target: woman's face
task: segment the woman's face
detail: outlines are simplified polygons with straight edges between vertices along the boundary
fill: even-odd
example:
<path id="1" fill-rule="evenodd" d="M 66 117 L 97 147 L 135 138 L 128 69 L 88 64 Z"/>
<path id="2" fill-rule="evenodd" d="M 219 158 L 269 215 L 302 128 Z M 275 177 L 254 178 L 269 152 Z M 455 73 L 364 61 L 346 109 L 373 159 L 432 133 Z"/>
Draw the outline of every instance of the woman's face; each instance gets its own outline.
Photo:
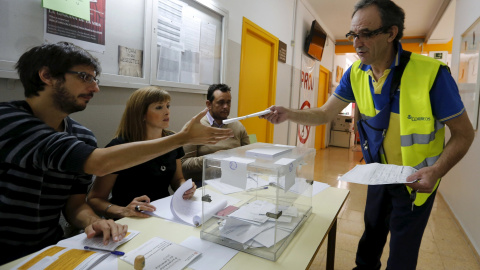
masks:
<path id="1" fill-rule="evenodd" d="M 169 111 L 170 105 L 170 101 L 165 101 L 163 102 L 156 102 L 149 105 L 145 116 L 145 121 L 147 129 L 165 129 L 169 127 L 169 117 L 170 109 Z"/>

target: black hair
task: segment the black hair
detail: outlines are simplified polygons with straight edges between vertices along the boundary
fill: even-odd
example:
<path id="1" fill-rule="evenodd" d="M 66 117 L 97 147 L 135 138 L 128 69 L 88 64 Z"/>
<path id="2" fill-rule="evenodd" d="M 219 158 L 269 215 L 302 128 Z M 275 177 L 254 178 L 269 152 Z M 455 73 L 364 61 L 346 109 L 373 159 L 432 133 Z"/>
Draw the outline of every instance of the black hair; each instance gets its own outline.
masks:
<path id="1" fill-rule="evenodd" d="M 79 65 L 93 66 L 97 76 L 101 73 L 101 68 L 98 59 L 82 48 L 71 43 L 65 42 L 59 42 L 54 44 L 44 44 L 32 48 L 23 54 L 19 59 L 15 66 L 19 75 L 21 81 L 24 88 L 24 93 L 25 97 L 39 96 L 38 92 L 44 90 L 45 83 L 40 78 L 38 72 L 44 67 L 48 68 L 51 77 L 61 80 L 65 80 L 64 76 L 67 71 L 74 66 Z"/>
<path id="2" fill-rule="evenodd" d="M 354 9 L 352 16 L 353 17 L 357 11 L 364 8 L 369 6 L 374 5 L 378 8 L 382 22 L 382 26 L 385 30 L 390 29 L 391 26 L 398 26 L 398 33 L 394 41 L 395 43 L 399 41 L 403 36 L 405 16 L 405 13 L 403 9 L 390 0 L 361 0 L 355 4 Z"/>
<path id="3" fill-rule="evenodd" d="M 219 90 L 223 92 L 227 92 L 231 91 L 231 89 L 228 85 L 224 84 L 213 84 L 209 86 L 207 94 L 207 100 L 210 100 L 208 101 L 213 102 L 214 98 L 213 93 L 217 90 Z"/>

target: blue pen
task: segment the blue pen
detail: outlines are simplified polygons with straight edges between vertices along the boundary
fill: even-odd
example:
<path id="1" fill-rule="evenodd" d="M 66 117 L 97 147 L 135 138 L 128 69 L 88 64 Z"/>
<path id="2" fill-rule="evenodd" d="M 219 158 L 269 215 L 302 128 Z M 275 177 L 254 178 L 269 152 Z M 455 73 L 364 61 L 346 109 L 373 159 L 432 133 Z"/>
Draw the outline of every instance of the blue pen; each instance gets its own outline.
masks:
<path id="1" fill-rule="evenodd" d="M 125 253 L 120 251 L 108 251 L 112 254 L 121 256 L 125 255 Z M 86 246 L 84 246 L 84 249 L 89 250 L 102 251 L 106 251 L 108 250 L 97 249 L 99 248 L 94 248 Z"/>

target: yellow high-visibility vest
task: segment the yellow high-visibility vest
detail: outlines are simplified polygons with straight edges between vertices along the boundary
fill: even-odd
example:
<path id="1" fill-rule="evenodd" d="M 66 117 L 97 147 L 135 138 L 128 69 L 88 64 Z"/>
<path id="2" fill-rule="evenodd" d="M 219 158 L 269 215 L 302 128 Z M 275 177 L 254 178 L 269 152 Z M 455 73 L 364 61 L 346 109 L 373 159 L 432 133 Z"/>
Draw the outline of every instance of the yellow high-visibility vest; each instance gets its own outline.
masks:
<path id="1" fill-rule="evenodd" d="M 402 160 L 404 166 L 409 166 L 419 169 L 428 166 L 432 166 L 438 159 L 444 148 L 445 140 L 445 129 L 444 124 L 439 121 L 433 116 L 429 93 L 432 87 L 439 69 L 444 63 L 432 58 L 412 53 L 409 61 L 406 66 L 400 82 L 399 113 L 399 123 L 393 122 L 391 117 L 389 125 L 400 125 L 401 148 Z M 370 79 L 368 74 L 361 69 L 361 61 L 356 61 L 352 66 L 350 76 L 351 85 L 355 96 L 355 101 L 363 118 L 370 118 L 376 116 L 376 111 L 370 89 Z M 415 201 L 415 205 L 420 206 L 427 200 L 431 193 L 418 193 Z M 434 190 L 438 187 L 440 180 L 439 178 L 436 184 Z M 411 188 L 407 187 L 408 191 L 411 192 Z"/>

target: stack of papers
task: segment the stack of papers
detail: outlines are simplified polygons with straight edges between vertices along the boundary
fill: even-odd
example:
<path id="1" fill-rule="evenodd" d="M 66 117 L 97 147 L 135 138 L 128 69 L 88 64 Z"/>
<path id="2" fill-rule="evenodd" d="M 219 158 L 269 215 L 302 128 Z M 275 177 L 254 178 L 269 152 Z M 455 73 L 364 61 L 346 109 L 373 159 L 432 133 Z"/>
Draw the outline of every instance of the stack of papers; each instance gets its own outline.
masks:
<path id="1" fill-rule="evenodd" d="M 108 245 L 103 245 L 103 236 L 98 236 L 88 239 L 86 234 L 80 234 L 70 238 L 60 241 L 55 245 L 49 246 L 37 252 L 21 263 L 14 269 L 91 269 L 95 267 L 102 270 L 118 268 L 117 260 L 117 256 L 112 254 L 119 246 L 129 241 L 136 236 L 139 232 L 133 230 L 129 230 L 125 238 L 118 242 L 110 241 Z"/>
<path id="2" fill-rule="evenodd" d="M 265 147 L 257 148 L 245 151 L 245 156 L 249 157 L 260 158 L 269 159 L 273 159 L 281 155 L 291 152 L 293 148 L 292 147 L 284 146 L 267 146 Z"/>
<path id="3" fill-rule="evenodd" d="M 111 253 L 97 252 L 89 250 L 70 248 L 63 247 L 54 245 L 56 246 L 49 246 L 37 252 L 15 267 L 14 269 L 87 269 L 92 269 L 107 258 Z"/>
<path id="4" fill-rule="evenodd" d="M 390 184 L 394 184 L 407 183 L 406 178 L 417 171 L 415 168 L 408 166 L 402 166 L 390 164 L 371 163 L 371 164 L 362 165 L 358 165 L 348 172 L 339 178 L 338 180 L 362 184 L 371 185 Z"/>
<path id="5" fill-rule="evenodd" d="M 266 201 L 256 200 L 241 207 L 236 211 L 228 215 L 219 228 L 221 236 L 243 244 L 244 248 L 250 248 L 265 247 L 269 248 L 289 235 L 296 227 L 300 223 L 303 214 L 298 212 L 296 207 L 290 206 L 278 207 L 282 212 L 282 216 L 277 220 L 267 217 L 266 212 L 275 212 L 275 205 Z M 277 224 L 277 229 L 275 232 L 275 224 Z"/>

